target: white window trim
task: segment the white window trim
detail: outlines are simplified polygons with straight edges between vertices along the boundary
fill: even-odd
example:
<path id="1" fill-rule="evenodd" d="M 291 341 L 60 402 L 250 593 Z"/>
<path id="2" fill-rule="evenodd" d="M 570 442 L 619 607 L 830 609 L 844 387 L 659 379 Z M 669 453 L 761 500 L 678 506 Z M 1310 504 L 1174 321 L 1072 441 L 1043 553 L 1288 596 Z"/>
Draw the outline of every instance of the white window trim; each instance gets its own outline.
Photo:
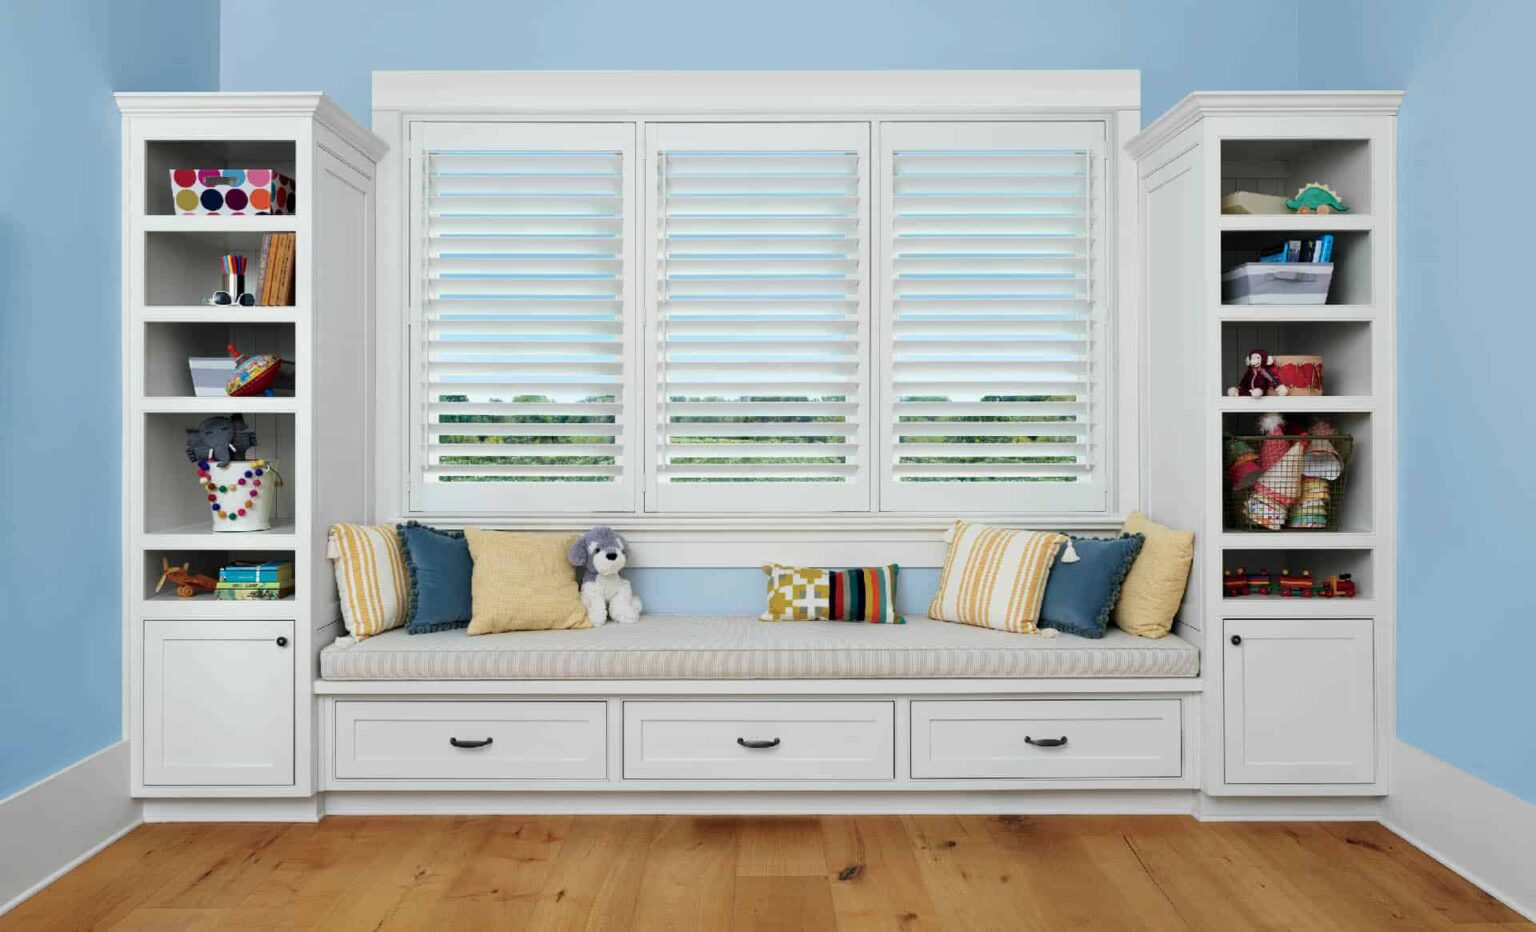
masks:
<path id="1" fill-rule="evenodd" d="M 1105 289 L 1114 293 L 1115 324 L 1109 336 L 1106 405 L 1111 409 L 1106 466 L 1113 478 L 1104 514 L 998 513 L 988 519 L 1013 526 L 1093 531 L 1118 527 L 1125 513 L 1140 506 L 1145 454 L 1140 386 L 1146 364 L 1134 242 L 1137 231 L 1134 164 L 1122 147 L 1140 128 L 1140 77 L 1137 71 L 665 72 L 464 72 L 375 72 L 373 83 L 373 128 L 391 147 L 379 166 L 378 261 L 376 372 L 402 376 L 376 378 L 374 521 L 405 520 L 527 528 L 575 528 L 589 522 L 586 515 L 521 513 L 494 519 L 479 515 L 410 511 L 406 491 L 409 478 L 406 295 L 410 284 L 407 257 L 409 128 L 414 121 L 454 120 L 582 122 L 612 120 L 845 120 L 871 116 L 905 120 L 1100 119 L 1107 123 L 1106 176 L 1115 179 L 1106 217 L 1113 239 Z M 766 558 L 802 562 L 898 562 L 914 566 L 938 566 L 944 552 L 935 532 L 952 522 L 952 514 L 826 513 L 801 515 L 729 514 L 698 515 L 616 514 L 590 517 L 618 527 L 637 543 L 635 565 L 750 567 Z"/>

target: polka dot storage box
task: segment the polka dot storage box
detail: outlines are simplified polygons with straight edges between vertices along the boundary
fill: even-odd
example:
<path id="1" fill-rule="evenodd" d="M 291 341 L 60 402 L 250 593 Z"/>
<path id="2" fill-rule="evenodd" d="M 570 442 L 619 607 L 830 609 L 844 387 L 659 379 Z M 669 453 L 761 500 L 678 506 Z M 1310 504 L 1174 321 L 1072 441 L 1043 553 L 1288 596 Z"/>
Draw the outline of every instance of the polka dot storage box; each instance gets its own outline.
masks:
<path id="1" fill-rule="evenodd" d="M 175 212 L 182 215 L 252 215 L 256 214 L 289 215 L 294 213 L 294 198 L 295 184 L 292 178 L 272 169 L 202 168 L 170 169 L 171 187 Z"/>

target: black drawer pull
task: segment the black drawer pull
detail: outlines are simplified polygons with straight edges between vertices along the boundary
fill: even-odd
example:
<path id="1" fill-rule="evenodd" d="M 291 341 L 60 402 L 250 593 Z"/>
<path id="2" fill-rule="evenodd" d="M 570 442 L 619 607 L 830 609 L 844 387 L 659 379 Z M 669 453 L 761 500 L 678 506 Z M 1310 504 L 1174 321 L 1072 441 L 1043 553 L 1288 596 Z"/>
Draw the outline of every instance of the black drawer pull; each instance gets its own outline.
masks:
<path id="1" fill-rule="evenodd" d="M 276 644 L 279 648 L 286 647 L 288 643 L 288 639 L 284 636 L 280 636 L 275 639 Z"/>
<path id="2" fill-rule="evenodd" d="M 1045 748 L 1055 748 L 1065 746 L 1068 742 L 1068 738 L 1065 736 L 1058 738 L 1046 738 L 1036 739 L 1030 736 L 1026 736 L 1025 740 L 1027 744 L 1038 747 Z"/>
<path id="3" fill-rule="evenodd" d="M 493 743 L 493 739 L 489 737 L 477 740 L 473 739 L 468 740 L 451 737 L 450 744 L 454 747 L 464 749 L 472 749 L 481 748 L 489 746 Z"/>
<path id="4" fill-rule="evenodd" d="M 1233 634 L 1230 639 L 1230 643 L 1234 646 L 1240 646 L 1242 642 L 1242 639 L 1240 635 Z"/>
<path id="5" fill-rule="evenodd" d="M 737 744 L 745 748 L 756 749 L 766 749 L 775 747 L 780 744 L 780 739 L 776 737 L 770 740 L 751 740 L 738 737 Z"/>

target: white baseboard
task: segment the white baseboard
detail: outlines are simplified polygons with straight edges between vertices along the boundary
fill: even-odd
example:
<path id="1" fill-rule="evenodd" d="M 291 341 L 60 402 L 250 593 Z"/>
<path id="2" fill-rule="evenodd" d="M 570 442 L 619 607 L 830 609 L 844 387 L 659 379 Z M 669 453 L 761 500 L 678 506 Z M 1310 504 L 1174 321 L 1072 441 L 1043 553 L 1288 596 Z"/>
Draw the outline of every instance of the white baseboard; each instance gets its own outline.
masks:
<path id="1" fill-rule="evenodd" d="M 903 814 L 1190 814 L 1192 803 L 1191 790 L 1093 791 L 966 792 L 816 791 L 605 792 L 333 792 L 325 795 L 325 812 L 329 815 L 633 814 L 752 815 Z"/>
<path id="2" fill-rule="evenodd" d="M 154 798 L 143 800 L 143 821 L 147 823 L 170 822 L 318 822 L 326 811 L 320 795 L 298 798 Z"/>
<path id="3" fill-rule="evenodd" d="M 1237 797 L 1200 794 L 1195 803 L 1194 814 L 1200 821 L 1379 821 L 1382 814 L 1382 799 L 1378 797 Z"/>
<path id="4" fill-rule="evenodd" d="M 1393 795 L 1386 801 L 1383 824 L 1461 876 L 1531 920 L 1536 921 L 1536 813 L 1536 803 L 1526 801 L 1400 740 L 1396 745 Z"/>
<path id="5" fill-rule="evenodd" d="M 0 851 L 0 914 L 4 914 L 138 825 L 141 819 L 139 804 L 129 796 L 129 744 L 122 740 L 0 801 Z"/>

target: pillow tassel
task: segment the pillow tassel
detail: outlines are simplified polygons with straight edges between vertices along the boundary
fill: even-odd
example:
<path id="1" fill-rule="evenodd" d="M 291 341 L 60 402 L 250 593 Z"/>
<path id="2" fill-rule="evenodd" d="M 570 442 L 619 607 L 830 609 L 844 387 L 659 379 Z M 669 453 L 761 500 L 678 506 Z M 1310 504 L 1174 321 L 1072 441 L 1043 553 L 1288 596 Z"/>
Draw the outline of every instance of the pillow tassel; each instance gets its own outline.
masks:
<path id="1" fill-rule="evenodd" d="M 1066 544 L 1060 562 L 1068 564 L 1078 562 L 1080 558 L 1073 546 L 1071 539 L 1069 537 Z"/>

